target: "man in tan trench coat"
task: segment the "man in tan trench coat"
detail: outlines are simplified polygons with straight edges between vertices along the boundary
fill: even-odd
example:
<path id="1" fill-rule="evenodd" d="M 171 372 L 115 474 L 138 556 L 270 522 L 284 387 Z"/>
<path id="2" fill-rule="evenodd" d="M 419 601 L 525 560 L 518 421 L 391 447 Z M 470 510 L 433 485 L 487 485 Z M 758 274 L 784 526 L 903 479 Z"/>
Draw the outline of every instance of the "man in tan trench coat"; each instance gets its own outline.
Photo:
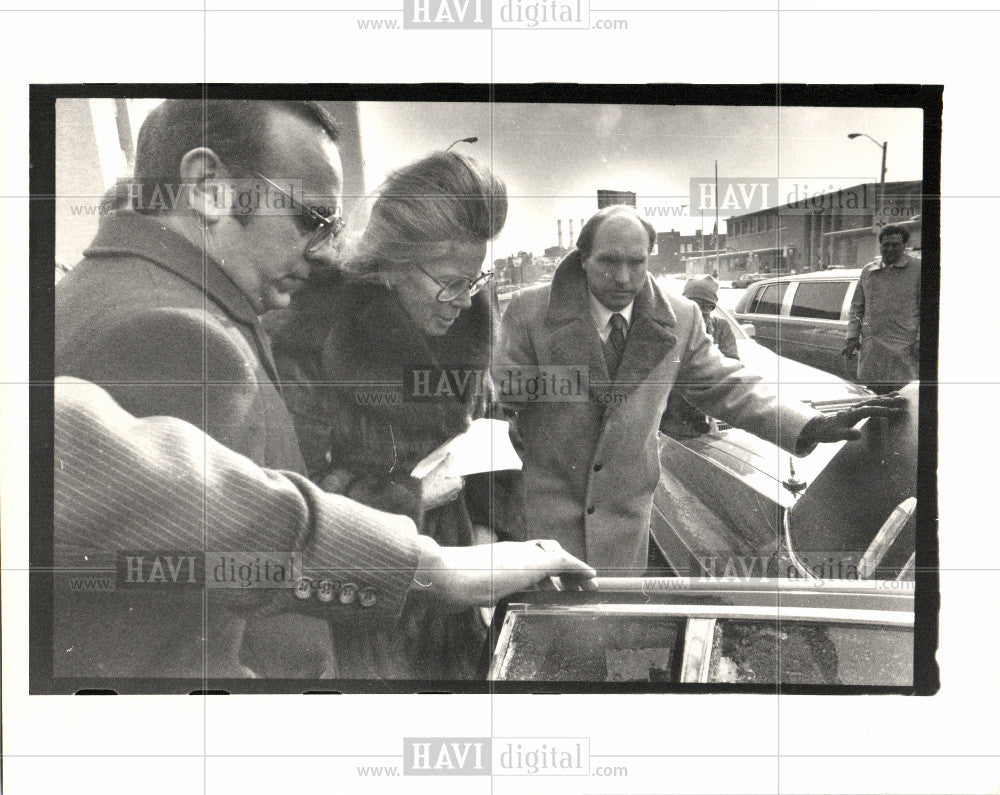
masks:
<path id="1" fill-rule="evenodd" d="M 589 376 L 589 389 L 582 395 L 526 395 L 501 387 L 501 396 L 517 411 L 515 426 L 523 460 L 529 534 L 558 540 L 568 552 L 585 560 L 605 575 L 641 575 L 646 569 L 652 495 L 660 475 L 656 430 L 672 388 L 701 410 L 802 456 L 818 442 L 857 438 L 861 433 L 852 427 L 863 417 L 896 412 L 899 400 L 891 397 L 828 417 L 799 402 L 781 403 L 774 388 L 738 361 L 724 358 L 706 333 L 699 309 L 693 302 L 665 293 L 647 273 L 647 258 L 656 237 L 653 227 L 630 207 L 618 206 L 602 209 L 583 226 L 576 246 L 558 266 L 552 282 L 518 292 L 504 314 L 495 364 L 500 379 L 517 385 L 529 377 L 548 382 L 578 368 Z"/>

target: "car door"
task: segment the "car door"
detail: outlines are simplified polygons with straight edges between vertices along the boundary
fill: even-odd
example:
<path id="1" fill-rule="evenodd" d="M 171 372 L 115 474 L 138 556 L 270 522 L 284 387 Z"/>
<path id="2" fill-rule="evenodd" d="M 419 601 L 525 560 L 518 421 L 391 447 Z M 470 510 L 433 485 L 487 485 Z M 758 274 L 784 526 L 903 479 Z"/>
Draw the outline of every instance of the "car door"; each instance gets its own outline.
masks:
<path id="1" fill-rule="evenodd" d="M 756 342 L 773 351 L 778 352 L 779 339 L 778 324 L 782 306 L 788 286 L 788 282 L 766 282 L 757 286 L 752 297 L 747 306 L 745 314 L 741 313 L 739 318 L 741 322 L 753 323 L 755 331 L 754 338 Z"/>
<path id="2" fill-rule="evenodd" d="M 835 375 L 844 377 L 844 361 L 841 355 L 846 331 L 844 308 L 850 284 L 850 279 L 801 280 L 796 284 L 787 315 L 783 320 L 779 351 L 781 355 Z"/>

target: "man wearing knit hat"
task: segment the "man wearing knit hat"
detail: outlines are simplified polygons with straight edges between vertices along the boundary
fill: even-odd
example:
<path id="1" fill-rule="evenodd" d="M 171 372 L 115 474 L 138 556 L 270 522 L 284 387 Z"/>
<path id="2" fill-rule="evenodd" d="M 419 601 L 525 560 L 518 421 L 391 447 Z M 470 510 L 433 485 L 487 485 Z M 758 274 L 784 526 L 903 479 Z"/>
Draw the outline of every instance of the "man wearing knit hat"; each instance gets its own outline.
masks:
<path id="1" fill-rule="evenodd" d="M 698 305 L 708 334 L 725 357 L 733 359 L 740 359 L 735 337 L 727 323 L 712 316 L 718 302 L 718 283 L 710 273 L 693 277 L 686 282 L 682 295 Z M 661 421 L 660 430 L 676 438 L 684 438 L 701 435 L 712 429 L 711 419 L 695 407 L 677 392 L 672 391 L 669 396 L 666 410 Z"/>
<path id="2" fill-rule="evenodd" d="M 735 337 L 728 324 L 713 317 L 712 312 L 717 308 L 719 284 L 710 274 L 693 277 L 687 281 L 682 292 L 683 296 L 695 302 L 700 308 L 707 332 L 725 356 L 734 359 L 740 359 Z"/>

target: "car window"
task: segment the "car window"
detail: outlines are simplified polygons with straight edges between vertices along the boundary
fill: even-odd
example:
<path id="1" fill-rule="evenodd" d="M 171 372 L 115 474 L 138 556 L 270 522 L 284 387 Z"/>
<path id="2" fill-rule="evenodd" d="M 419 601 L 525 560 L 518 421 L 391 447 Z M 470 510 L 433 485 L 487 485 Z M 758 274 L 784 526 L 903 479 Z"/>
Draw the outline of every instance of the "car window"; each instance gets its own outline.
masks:
<path id="1" fill-rule="evenodd" d="M 722 619 L 718 622 L 713 644 L 708 681 L 730 683 L 758 683 L 823 684 L 908 686 L 912 684 L 913 636 L 908 629 L 892 627 L 791 621 Z"/>
<path id="2" fill-rule="evenodd" d="M 680 678 L 686 623 L 686 617 L 668 617 L 661 615 L 633 616 L 625 615 L 610 617 L 598 614 L 520 613 L 507 614 L 507 620 L 513 623 L 499 677 L 506 680 L 622 682 L 626 681 L 679 682 Z"/>
<path id="3" fill-rule="evenodd" d="M 789 283 L 775 283 L 759 288 L 750 308 L 750 312 L 758 314 L 771 314 L 776 315 L 780 314 L 780 309 L 783 298 Z"/>
<path id="4" fill-rule="evenodd" d="M 836 320 L 840 319 L 843 301 L 848 287 L 848 282 L 832 281 L 819 281 L 807 282 L 803 281 L 799 284 L 793 299 L 790 315 L 796 317 Z"/>

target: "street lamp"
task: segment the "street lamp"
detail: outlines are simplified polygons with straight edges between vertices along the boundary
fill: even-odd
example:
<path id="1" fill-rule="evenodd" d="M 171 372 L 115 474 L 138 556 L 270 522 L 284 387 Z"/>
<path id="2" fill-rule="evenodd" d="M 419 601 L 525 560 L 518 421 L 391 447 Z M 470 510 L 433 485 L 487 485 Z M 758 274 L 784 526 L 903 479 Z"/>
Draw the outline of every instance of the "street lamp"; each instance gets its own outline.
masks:
<path id="1" fill-rule="evenodd" d="M 446 151 L 450 150 L 452 147 L 458 143 L 474 143 L 478 142 L 479 138 L 474 136 L 470 137 L 459 139 L 451 143 L 445 150 Z"/>
<path id="2" fill-rule="evenodd" d="M 850 133 L 847 137 L 852 140 L 861 137 L 867 138 L 878 146 L 882 152 L 880 184 L 878 206 L 878 217 L 877 226 L 880 228 L 884 223 L 885 189 L 887 145 L 888 141 L 880 142 L 871 136 L 865 133 Z"/>

